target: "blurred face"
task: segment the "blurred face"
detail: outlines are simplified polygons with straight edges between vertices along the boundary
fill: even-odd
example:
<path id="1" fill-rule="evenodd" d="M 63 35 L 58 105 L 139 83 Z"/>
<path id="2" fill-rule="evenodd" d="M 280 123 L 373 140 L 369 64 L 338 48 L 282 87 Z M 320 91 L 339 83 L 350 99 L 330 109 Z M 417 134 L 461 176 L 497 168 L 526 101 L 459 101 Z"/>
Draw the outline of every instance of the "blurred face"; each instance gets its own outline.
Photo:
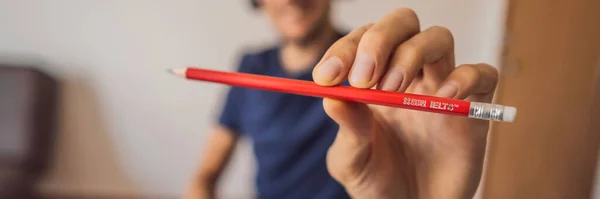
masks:
<path id="1" fill-rule="evenodd" d="M 328 13 L 329 15 L 330 1 L 328 0 L 259 0 L 259 3 L 262 9 L 275 27 L 286 40 L 299 42 L 307 40 L 319 33 L 329 23 Z"/>

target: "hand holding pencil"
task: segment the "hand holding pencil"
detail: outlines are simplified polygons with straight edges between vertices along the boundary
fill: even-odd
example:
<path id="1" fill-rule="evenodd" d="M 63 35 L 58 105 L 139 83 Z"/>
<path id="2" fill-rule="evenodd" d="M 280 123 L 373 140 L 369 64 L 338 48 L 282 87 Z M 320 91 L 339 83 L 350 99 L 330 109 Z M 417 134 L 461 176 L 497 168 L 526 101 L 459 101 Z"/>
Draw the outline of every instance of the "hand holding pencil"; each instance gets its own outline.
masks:
<path id="1" fill-rule="evenodd" d="M 328 152 L 327 165 L 332 176 L 342 184 L 353 198 L 472 198 L 479 183 L 484 158 L 489 121 L 453 116 L 460 115 L 490 120 L 512 121 L 516 112 L 515 108 L 491 104 L 499 73 L 495 68 L 486 64 L 467 64 L 456 67 L 454 60 L 454 41 L 451 31 L 442 27 L 431 27 L 422 31 L 415 13 L 408 9 L 397 9 L 376 23 L 364 26 L 353 31 L 333 44 L 313 70 L 314 83 L 198 69 L 172 70 L 177 74 L 190 78 L 247 87 L 314 96 L 325 97 L 323 104 L 326 113 L 339 124 L 340 128 L 336 139 Z M 348 78 L 351 87 L 338 86 Z"/>
<path id="2" fill-rule="evenodd" d="M 329 99 L 324 99 L 324 108 L 330 117 L 340 125 L 340 131 L 328 154 L 328 167 L 332 175 L 342 183 L 354 198 L 429 198 L 471 198 L 478 186 L 484 158 L 489 121 L 478 120 L 439 114 Z M 421 31 L 419 21 L 415 13 L 408 9 L 397 9 L 372 25 L 367 25 L 355 30 L 331 46 L 313 72 L 313 76 L 316 83 L 323 86 L 339 85 L 346 77 L 354 88 L 374 88 L 388 91 L 408 93 L 488 103 L 492 100 L 498 77 L 498 73 L 496 69 L 486 64 L 469 64 L 455 67 L 454 42 L 452 34 L 448 29 L 441 27 L 431 27 Z"/>

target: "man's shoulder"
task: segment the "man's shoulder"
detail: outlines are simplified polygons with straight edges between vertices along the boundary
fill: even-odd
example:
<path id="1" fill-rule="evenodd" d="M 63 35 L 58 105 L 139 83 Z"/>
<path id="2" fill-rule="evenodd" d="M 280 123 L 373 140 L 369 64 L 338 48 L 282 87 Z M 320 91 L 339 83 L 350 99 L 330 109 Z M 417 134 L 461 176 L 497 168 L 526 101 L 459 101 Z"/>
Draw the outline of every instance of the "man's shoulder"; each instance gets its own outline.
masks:
<path id="1" fill-rule="evenodd" d="M 277 52 L 279 48 L 278 46 L 271 46 L 267 47 L 252 49 L 247 49 L 243 51 L 245 56 L 257 58 L 262 58 L 275 55 Z"/>
<path id="2" fill-rule="evenodd" d="M 238 71 L 248 73 L 261 74 L 268 70 L 268 67 L 274 63 L 276 63 L 278 50 L 278 47 L 269 47 L 267 48 L 263 48 L 259 50 L 245 50 L 241 58 L 241 62 Z"/>

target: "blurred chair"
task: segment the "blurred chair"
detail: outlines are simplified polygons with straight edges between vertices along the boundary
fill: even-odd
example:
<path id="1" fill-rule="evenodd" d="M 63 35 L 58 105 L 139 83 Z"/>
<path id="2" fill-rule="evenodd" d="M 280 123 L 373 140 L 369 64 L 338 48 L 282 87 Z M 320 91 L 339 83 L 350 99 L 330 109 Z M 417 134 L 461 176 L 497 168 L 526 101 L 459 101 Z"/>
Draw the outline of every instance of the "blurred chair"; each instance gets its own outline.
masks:
<path id="1" fill-rule="evenodd" d="M 33 198 L 36 183 L 48 166 L 56 128 L 58 84 L 56 80 L 41 71 L 28 67 L 12 66 L 0 64 L 0 199 L 16 199 Z"/>

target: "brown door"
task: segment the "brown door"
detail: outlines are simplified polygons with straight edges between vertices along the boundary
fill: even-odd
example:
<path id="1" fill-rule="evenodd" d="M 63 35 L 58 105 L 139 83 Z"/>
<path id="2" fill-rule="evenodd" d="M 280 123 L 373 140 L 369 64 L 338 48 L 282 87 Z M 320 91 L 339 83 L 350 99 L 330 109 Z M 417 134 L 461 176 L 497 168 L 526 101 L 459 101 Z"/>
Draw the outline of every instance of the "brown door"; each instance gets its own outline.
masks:
<path id="1" fill-rule="evenodd" d="M 551 199 L 556 198 L 565 199 L 590 198 L 593 185 L 600 130 L 600 97 L 600 0 L 510 0 L 508 12 L 505 57 L 496 103 L 518 107 L 517 120 L 513 123 L 497 123 L 492 126 L 488 156 L 487 169 L 483 191 L 484 198 L 499 199 Z"/>

